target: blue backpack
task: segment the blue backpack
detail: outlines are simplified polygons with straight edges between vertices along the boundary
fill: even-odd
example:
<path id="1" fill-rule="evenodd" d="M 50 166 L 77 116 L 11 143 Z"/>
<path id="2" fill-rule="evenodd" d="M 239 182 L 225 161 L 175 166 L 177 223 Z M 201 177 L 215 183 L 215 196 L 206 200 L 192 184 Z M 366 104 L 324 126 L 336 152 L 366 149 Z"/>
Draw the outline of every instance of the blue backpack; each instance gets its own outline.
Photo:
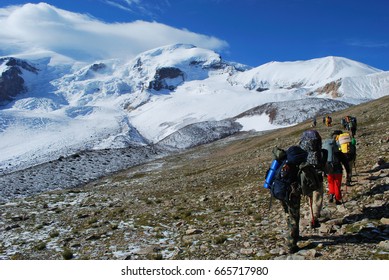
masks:
<path id="1" fill-rule="evenodd" d="M 286 160 L 283 161 L 278 168 L 275 174 L 274 179 L 270 187 L 270 192 L 273 197 L 283 202 L 288 203 L 290 199 L 290 194 L 292 191 L 292 184 L 299 184 L 299 165 L 307 160 L 308 153 L 298 146 L 291 146 L 286 152 Z"/>

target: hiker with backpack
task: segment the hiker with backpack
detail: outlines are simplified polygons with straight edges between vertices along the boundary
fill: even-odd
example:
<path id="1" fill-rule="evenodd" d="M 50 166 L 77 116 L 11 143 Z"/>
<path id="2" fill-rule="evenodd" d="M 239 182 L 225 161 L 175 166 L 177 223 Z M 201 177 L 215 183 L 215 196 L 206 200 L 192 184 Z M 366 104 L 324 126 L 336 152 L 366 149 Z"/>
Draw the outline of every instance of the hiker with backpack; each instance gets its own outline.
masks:
<path id="1" fill-rule="evenodd" d="M 347 129 L 347 124 L 346 117 L 345 117 L 341 119 L 341 124 L 344 129 Z"/>
<path id="2" fill-rule="evenodd" d="M 325 123 L 327 127 L 331 127 L 332 125 L 332 117 L 330 116 L 326 116 Z"/>
<path id="3" fill-rule="evenodd" d="M 270 189 L 271 198 L 275 198 L 280 201 L 286 214 L 288 227 L 287 242 L 289 253 L 296 253 L 299 249 L 297 243 L 299 239 L 300 204 L 302 195 L 310 195 L 313 188 L 316 188 L 319 180 L 316 175 L 313 166 L 307 163 L 308 153 L 299 146 L 291 146 L 286 151 L 277 147 L 273 151 L 274 159 L 267 173 L 264 187 Z"/>
<path id="4" fill-rule="evenodd" d="M 311 127 L 316 127 L 317 123 L 316 117 L 313 117 Z"/>
<path id="5" fill-rule="evenodd" d="M 355 164 L 356 156 L 356 142 L 355 138 L 350 135 L 351 134 L 347 132 L 345 133 L 341 133 L 336 136 L 336 140 L 339 146 L 339 148 L 342 152 L 347 158 L 349 167 L 349 173 L 346 179 L 346 186 L 350 186 L 351 184 L 352 173 L 352 169 Z"/>
<path id="6" fill-rule="evenodd" d="M 318 183 L 314 191 L 308 196 L 310 204 L 311 210 L 311 227 L 314 228 L 321 226 L 318 219 L 320 218 L 323 201 L 323 174 L 327 157 L 327 152 L 322 150 L 322 139 L 318 131 L 314 130 L 307 130 L 303 132 L 299 145 L 299 146 L 308 153 L 307 159 L 307 163 L 312 165 L 319 179 Z"/>
<path id="7" fill-rule="evenodd" d="M 356 117 L 348 116 L 349 119 L 348 124 L 348 129 L 351 133 L 351 136 L 354 137 L 355 137 L 357 128 L 357 121 Z"/>
<path id="8" fill-rule="evenodd" d="M 351 132 L 351 136 L 354 137 L 355 137 L 357 128 L 357 121 L 356 117 L 351 116 L 347 116 L 343 118 L 342 117 L 341 123 L 344 128 L 345 129 Z"/>
<path id="9" fill-rule="evenodd" d="M 346 171 L 347 176 L 347 180 L 350 180 L 350 169 L 349 162 L 347 157 L 340 149 L 339 142 L 337 141 L 342 133 L 342 131 L 335 131 L 331 133 L 331 138 L 323 141 L 323 149 L 327 150 L 328 155 L 325 169 L 325 173 L 327 177 L 329 198 L 329 202 L 331 203 L 335 201 L 336 205 L 342 204 L 342 197 L 341 188 L 343 172 L 343 166 Z"/>

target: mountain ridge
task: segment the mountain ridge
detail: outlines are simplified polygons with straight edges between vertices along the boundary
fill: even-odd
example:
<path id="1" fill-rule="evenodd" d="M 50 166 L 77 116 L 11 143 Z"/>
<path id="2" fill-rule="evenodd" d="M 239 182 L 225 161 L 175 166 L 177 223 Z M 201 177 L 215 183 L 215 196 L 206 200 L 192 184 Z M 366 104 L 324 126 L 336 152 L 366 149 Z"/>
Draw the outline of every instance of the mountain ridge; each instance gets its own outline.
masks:
<path id="1" fill-rule="evenodd" d="M 0 170 L 17 170 L 22 162 L 32 165 L 56 159 L 60 155 L 64 156 L 90 149 L 122 148 L 132 145 L 145 145 L 156 143 L 189 125 L 206 122 L 216 124 L 225 121 L 256 107 L 271 102 L 286 102 L 314 98 L 331 99 L 334 103 L 330 111 L 344 108 L 343 103 L 334 104 L 339 101 L 357 104 L 386 95 L 389 82 L 389 73 L 343 58 L 329 57 L 300 62 L 270 63 L 254 68 L 237 63 L 225 61 L 215 52 L 190 45 L 178 44 L 157 48 L 140 54 L 131 60 L 121 61 L 116 59 L 102 60 L 89 64 L 51 64 L 50 59 L 36 58 L 28 64 L 38 71 L 19 71 L 15 79 L 23 79 L 21 95 L 12 98 L 11 102 L 1 107 L 0 136 L 4 153 L 0 158 Z M 262 114 L 249 119 L 247 114 L 243 121 L 250 124 L 250 129 L 261 130 L 272 129 L 293 124 L 289 119 L 283 121 L 280 114 L 277 122 L 270 123 L 267 115 Z M 298 106 L 300 111 L 288 115 L 300 114 L 301 118 L 291 118 L 298 122 L 316 115 L 314 110 L 307 114 L 305 108 Z M 2 59 L 2 73 L 8 69 Z M 204 143 L 203 139 L 193 139 L 193 142 Z M 29 146 L 25 145 L 24 139 L 29 139 Z M 336 67 L 336 75 L 331 75 Z M 266 75 L 261 75 L 265 68 Z M 179 142 L 172 146 L 180 146 Z"/>

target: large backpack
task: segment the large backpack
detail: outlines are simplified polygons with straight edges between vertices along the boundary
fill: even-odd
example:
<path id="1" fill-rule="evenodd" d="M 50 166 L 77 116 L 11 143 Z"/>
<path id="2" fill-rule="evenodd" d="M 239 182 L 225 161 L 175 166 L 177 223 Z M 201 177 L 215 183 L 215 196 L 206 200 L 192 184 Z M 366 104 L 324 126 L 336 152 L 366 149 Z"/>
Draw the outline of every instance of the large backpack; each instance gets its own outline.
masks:
<path id="1" fill-rule="evenodd" d="M 276 146 L 272 151 L 273 155 L 273 160 L 269 168 L 266 173 L 265 177 L 264 188 L 270 188 L 270 187 L 273 182 L 278 169 L 285 159 L 286 161 L 286 151 Z"/>
<path id="2" fill-rule="evenodd" d="M 312 165 L 306 162 L 300 164 L 298 174 L 299 184 L 301 188 L 302 194 L 305 195 L 310 196 L 314 191 L 318 190 L 321 185 L 321 180 L 317 172 L 316 168 Z"/>
<path id="3" fill-rule="evenodd" d="M 300 140 L 300 147 L 304 150 L 308 152 L 307 162 L 319 168 L 320 168 L 323 163 L 322 160 L 322 155 L 321 151 L 322 147 L 322 139 L 319 133 L 315 130 L 307 130 L 305 131 L 304 131 Z"/>
<path id="4" fill-rule="evenodd" d="M 348 133 L 343 133 L 337 136 L 337 141 L 341 151 L 345 154 L 349 154 L 351 151 L 351 141 L 352 139 L 350 134 Z"/>
<path id="5" fill-rule="evenodd" d="M 350 120 L 350 124 L 351 122 L 352 126 L 356 128 L 357 126 L 357 118 L 355 117 L 351 117 Z"/>
<path id="6" fill-rule="evenodd" d="M 289 203 L 290 194 L 292 190 L 292 183 L 297 182 L 297 169 L 296 165 L 290 164 L 285 159 L 277 170 L 273 181 L 270 187 L 270 192 L 272 196 L 277 199 L 286 203 Z"/>
<path id="7" fill-rule="evenodd" d="M 327 151 L 327 163 L 339 163 L 339 160 L 337 156 L 335 155 L 338 150 L 339 152 L 339 147 L 335 139 L 327 139 L 323 141 L 323 146 L 322 144 L 323 149 Z"/>
<path id="8" fill-rule="evenodd" d="M 350 117 L 350 121 L 348 125 L 349 126 L 349 130 L 351 130 L 353 136 L 354 136 L 357 129 L 357 121 L 356 117 Z"/>
<path id="9" fill-rule="evenodd" d="M 298 173 L 299 175 L 299 165 L 304 162 L 306 162 L 307 152 L 302 149 L 298 146 L 291 146 L 286 152 L 286 159 L 282 162 L 277 170 L 273 181 L 270 187 L 270 192 L 273 197 L 286 203 L 289 203 L 290 199 L 290 194 L 292 191 L 292 184 L 299 185 Z"/>
<path id="10" fill-rule="evenodd" d="M 340 134 L 337 138 L 337 142 L 339 146 L 342 153 L 344 153 L 349 160 L 354 160 L 356 156 L 356 151 L 355 138 L 354 138 L 348 133 L 342 133 L 344 134 Z"/>
<path id="11" fill-rule="evenodd" d="M 350 128 L 352 127 L 356 127 L 357 123 L 357 121 L 356 117 L 351 116 L 347 116 L 346 115 L 345 120 L 348 124 Z"/>
<path id="12" fill-rule="evenodd" d="M 325 169 L 326 174 L 330 174 L 339 169 L 341 170 L 341 160 L 338 155 L 342 153 L 339 146 L 337 141 L 334 139 L 328 139 L 323 141 L 323 149 L 327 150 L 328 154 L 327 161 Z"/>

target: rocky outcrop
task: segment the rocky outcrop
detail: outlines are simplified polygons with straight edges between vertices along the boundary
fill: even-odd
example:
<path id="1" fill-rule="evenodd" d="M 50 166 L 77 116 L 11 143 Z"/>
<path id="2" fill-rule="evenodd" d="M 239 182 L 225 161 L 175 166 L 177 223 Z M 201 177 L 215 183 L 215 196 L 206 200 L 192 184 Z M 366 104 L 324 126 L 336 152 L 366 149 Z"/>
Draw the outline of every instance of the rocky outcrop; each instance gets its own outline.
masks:
<path id="1" fill-rule="evenodd" d="M 92 72 L 97 72 L 106 68 L 106 65 L 103 63 L 97 63 L 93 64 L 90 68 L 90 70 L 94 71 Z"/>
<path id="2" fill-rule="evenodd" d="M 7 70 L 3 72 L 0 78 L 0 102 L 4 102 L 5 101 L 10 100 L 25 90 L 24 83 L 24 81 L 22 77 L 20 77 L 21 71 L 16 67 L 12 67 Z"/>
<path id="3" fill-rule="evenodd" d="M 273 102 L 264 104 L 253 108 L 238 115 L 234 119 L 253 116 L 259 116 L 265 114 L 269 117 L 269 123 L 276 125 L 289 125 L 301 122 L 315 117 L 313 116 L 330 114 L 335 111 L 341 110 L 349 107 L 351 104 L 336 100 L 320 98 L 309 98 L 285 102 Z M 293 111 L 289 109 L 293 107 Z"/>
<path id="4" fill-rule="evenodd" d="M 217 140 L 221 139 L 239 132 L 242 127 L 239 123 L 231 120 L 224 120 L 220 121 L 210 121 L 191 124 L 184 127 L 171 134 L 157 143 L 160 145 L 170 148 L 186 149 L 200 145 L 210 143 Z"/>
<path id="5" fill-rule="evenodd" d="M 157 69 L 153 79 L 149 84 L 149 89 L 153 89 L 154 90 L 159 91 L 163 89 L 173 90 L 180 84 L 185 81 L 184 74 L 180 69 L 179 69 L 175 67 L 164 67 Z"/>
<path id="6" fill-rule="evenodd" d="M 155 74 L 153 78 L 149 83 L 148 88 L 154 90 L 159 91 L 164 89 L 170 91 L 175 90 L 177 86 L 183 83 L 187 78 L 187 74 L 180 69 L 176 67 L 162 67 L 157 69 Z M 193 60 L 189 62 L 189 67 L 200 68 L 203 72 L 203 76 L 204 78 L 208 76 L 207 71 L 214 71 L 224 69 L 229 72 L 238 71 L 243 71 L 243 68 L 238 65 L 231 65 L 227 63 L 222 61 L 220 56 L 220 59 L 206 65 L 206 61 Z M 137 71 L 142 71 L 142 62 L 139 58 L 133 68 L 139 70 Z"/>
<path id="7" fill-rule="evenodd" d="M 6 66 L 6 70 L 1 73 L 0 80 L 0 103 L 11 100 L 21 93 L 26 92 L 25 82 L 21 75 L 22 73 L 22 69 L 37 74 L 38 69 L 32 66 L 25 61 L 19 59 L 13 58 L 4 58 L 0 60 L 0 65 Z"/>
<path id="8" fill-rule="evenodd" d="M 23 60 L 11 57 L 7 58 L 4 58 L 0 59 L 0 64 L 6 64 L 6 66 L 13 67 L 18 67 L 19 69 L 21 68 L 30 72 L 37 74 L 39 70 L 38 69 L 27 62 Z"/>
<path id="9" fill-rule="evenodd" d="M 341 85 L 341 79 L 339 80 L 328 83 L 324 86 L 315 90 L 316 93 L 321 94 L 329 95 L 332 98 L 337 98 L 341 96 L 341 95 L 338 91 Z"/>

